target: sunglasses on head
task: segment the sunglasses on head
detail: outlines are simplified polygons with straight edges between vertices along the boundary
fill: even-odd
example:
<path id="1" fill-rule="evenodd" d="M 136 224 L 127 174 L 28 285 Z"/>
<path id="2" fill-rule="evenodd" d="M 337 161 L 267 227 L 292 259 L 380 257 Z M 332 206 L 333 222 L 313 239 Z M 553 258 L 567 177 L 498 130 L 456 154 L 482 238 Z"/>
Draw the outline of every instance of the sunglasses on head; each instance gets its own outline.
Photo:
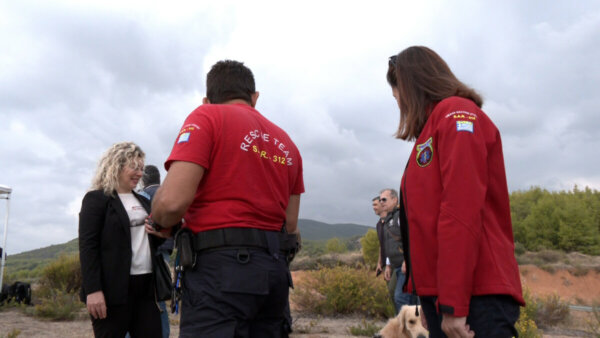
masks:
<path id="1" fill-rule="evenodd" d="M 397 55 L 392 55 L 394 56 L 389 57 L 389 66 L 396 68 L 394 67 L 396 67 L 396 63 Z"/>

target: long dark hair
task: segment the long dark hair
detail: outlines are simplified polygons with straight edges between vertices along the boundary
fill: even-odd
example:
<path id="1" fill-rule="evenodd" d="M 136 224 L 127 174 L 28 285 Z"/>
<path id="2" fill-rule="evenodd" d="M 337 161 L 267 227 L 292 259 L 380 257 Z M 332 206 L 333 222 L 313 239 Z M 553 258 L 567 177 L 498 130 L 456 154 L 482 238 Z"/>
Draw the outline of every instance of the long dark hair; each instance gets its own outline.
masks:
<path id="1" fill-rule="evenodd" d="M 395 136 L 401 139 L 411 141 L 417 139 L 427 120 L 435 103 L 452 96 L 459 96 L 472 100 L 478 107 L 482 107 L 483 101 L 480 95 L 457 79 L 443 59 L 431 49 L 423 46 L 412 46 L 404 50 L 397 55 L 391 57 L 386 77 L 389 84 L 399 92 L 400 120 L 399 126 Z"/>

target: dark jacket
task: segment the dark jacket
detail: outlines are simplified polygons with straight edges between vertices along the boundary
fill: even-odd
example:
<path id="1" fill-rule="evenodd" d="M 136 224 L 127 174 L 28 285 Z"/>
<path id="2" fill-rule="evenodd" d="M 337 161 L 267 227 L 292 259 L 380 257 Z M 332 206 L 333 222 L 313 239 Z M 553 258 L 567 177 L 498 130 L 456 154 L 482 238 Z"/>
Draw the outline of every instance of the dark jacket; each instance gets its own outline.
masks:
<path id="1" fill-rule="evenodd" d="M 404 260 L 403 247 L 400 225 L 400 211 L 398 207 L 395 207 L 392 212 L 389 213 L 383 221 L 381 227 L 385 257 L 389 259 L 391 267 L 395 269 L 401 267 Z"/>
<path id="2" fill-rule="evenodd" d="M 88 294 L 98 291 L 103 291 L 105 299 L 107 305 L 114 305 L 125 304 L 127 299 L 132 255 L 130 225 L 130 221 L 126 211 L 118 195 L 112 196 L 106 196 L 102 190 L 94 190 L 87 193 L 83 198 L 79 221 L 79 245 L 82 279 L 82 288 L 80 294 L 81 299 L 84 303 Z M 156 247 L 164 240 L 148 234 L 152 259 L 154 264 Z M 133 191 L 135 196 L 148 213 L 150 212 L 150 202 Z"/>
<path id="3" fill-rule="evenodd" d="M 376 225 L 376 229 L 379 243 L 379 256 L 380 262 L 377 262 L 382 266 L 380 267 L 385 268 L 386 262 L 385 245 L 383 229 L 383 222 L 384 220 L 380 218 L 377 223 Z"/>

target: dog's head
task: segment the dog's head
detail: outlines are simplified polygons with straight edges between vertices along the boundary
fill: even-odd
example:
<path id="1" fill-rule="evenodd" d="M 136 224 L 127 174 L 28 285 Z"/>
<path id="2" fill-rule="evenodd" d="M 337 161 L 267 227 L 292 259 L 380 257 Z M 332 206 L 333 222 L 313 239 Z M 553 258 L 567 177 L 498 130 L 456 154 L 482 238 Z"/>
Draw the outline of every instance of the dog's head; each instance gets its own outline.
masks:
<path id="1" fill-rule="evenodd" d="M 428 338 L 429 336 L 428 332 L 422 325 L 420 316 L 423 315 L 420 306 L 413 305 L 411 306 L 405 304 L 397 316 L 389 320 L 387 324 L 378 334 L 374 335 L 374 338 Z"/>
<path id="2" fill-rule="evenodd" d="M 415 338 L 427 338 L 429 335 L 428 331 L 422 326 L 421 317 L 423 314 L 420 306 L 413 305 L 411 306 L 403 306 L 398 316 L 397 316 L 401 322 L 402 330 L 406 337 Z"/>

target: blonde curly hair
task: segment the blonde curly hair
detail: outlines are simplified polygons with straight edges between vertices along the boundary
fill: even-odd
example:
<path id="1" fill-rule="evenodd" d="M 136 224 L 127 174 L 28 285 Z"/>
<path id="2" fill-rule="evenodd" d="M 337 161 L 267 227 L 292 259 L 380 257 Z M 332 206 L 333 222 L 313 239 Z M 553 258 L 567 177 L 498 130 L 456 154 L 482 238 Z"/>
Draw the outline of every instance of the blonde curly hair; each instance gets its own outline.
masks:
<path id="1" fill-rule="evenodd" d="M 103 190 L 105 195 L 109 196 L 113 196 L 119 185 L 119 175 L 125 166 L 139 166 L 143 167 L 144 164 L 145 154 L 139 146 L 132 142 L 120 142 L 112 145 L 103 155 L 99 161 L 95 175 L 92 181 L 92 190 Z"/>

